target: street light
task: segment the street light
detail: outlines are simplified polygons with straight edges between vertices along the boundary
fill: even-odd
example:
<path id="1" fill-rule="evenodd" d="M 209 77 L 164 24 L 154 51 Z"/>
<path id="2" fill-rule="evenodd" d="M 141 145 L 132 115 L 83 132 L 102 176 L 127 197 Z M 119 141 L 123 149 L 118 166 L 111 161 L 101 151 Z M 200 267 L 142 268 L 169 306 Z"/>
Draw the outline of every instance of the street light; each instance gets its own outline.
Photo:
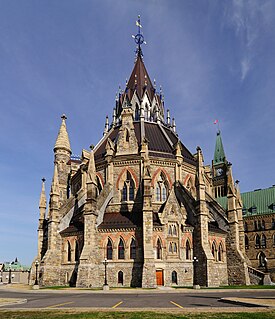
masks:
<path id="1" fill-rule="evenodd" d="M 11 282 L 11 268 L 9 268 L 9 273 L 8 280 L 8 284 L 11 284 L 12 280 Z"/>
<path id="2" fill-rule="evenodd" d="M 193 288 L 196 289 L 200 289 L 200 287 L 198 283 L 197 282 L 197 274 L 198 276 L 197 271 L 198 259 L 195 255 L 193 258 L 193 274 L 194 272 L 193 279 Z"/>
<path id="3" fill-rule="evenodd" d="M 36 274 L 35 281 L 34 285 L 38 285 L 38 267 L 39 263 L 37 259 L 35 262 Z"/>
<path id="4" fill-rule="evenodd" d="M 105 271 L 104 282 L 104 286 L 108 286 L 107 279 L 107 266 L 108 262 L 106 257 L 103 262 L 103 263 L 105 267 Z"/>

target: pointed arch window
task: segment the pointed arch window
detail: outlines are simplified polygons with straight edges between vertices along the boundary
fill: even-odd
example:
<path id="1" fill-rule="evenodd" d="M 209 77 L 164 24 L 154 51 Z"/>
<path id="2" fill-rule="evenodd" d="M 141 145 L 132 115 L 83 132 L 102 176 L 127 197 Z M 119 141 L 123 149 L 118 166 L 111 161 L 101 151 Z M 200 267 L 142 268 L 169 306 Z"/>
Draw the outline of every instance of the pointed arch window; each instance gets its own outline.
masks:
<path id="1" fill-rule="evenodd" d="M 77 240 L 75 243 L 75 261 L 79 261 L 79 245 Z"/>
<path id="2" fill-rule="evenodd" d="M 249 240 L 247 235 L 245 235 L 245 249 L 249 249 Z"/>
<path id="3" fill-rule="evenodd" d="M 222 243 L 219 244 L 218 253 L 218 261 L 223 261 L 223 248 Z"/>
<path id="4" fill-rule="evenodd" d="M 122 194 L 122 198 L 121 196 L 122 201 L 133 201 L 134 199 L 135 189 L 135 185 L 132 177 L 128 170 L 126 180 L 123 185 Z"/>
<path id="5" fill-rule="evenodd" d="M 133 238 L 132 238 L 130 246 L 130 259 L 136 259 L 136 240 Z"/>
<path id="6" fill-rule="evenodd" d="M 275 229 L 275 219 L 273 217 L 272 222 L 272 229 Z"/>
<path id="7" fill-rule="evenodd" d="M 177 284 L 178 282 L 177 276 L 177 272 L 176 271 L 172 271 L 172 284 Z"/>
<path id="8" fill-rule="evenodd" d="M 162 172 L 159 176 L 159 177 L 155 186 L 155 195 L 156 201 L 163 202 L 167 200 L 167 188 L 168 190 L 166 179 L 164 174 Z"/>
<path id="9" fill-rule="evenodd" d="M 244 224 L 244 231 L 247 232 L 248 230 L 248 225 L 246 221 Z"/>
<path id="10" fill-rule="evenodd" d="M 273 247 L 275 247 L 275 235 L 274 233 L 272 237 Z"/>
<path id="11" fill-rule="evenodd" d="M 262 220 L 262 228 L 261 226 L 262 230 L 265 230 L 265 220 Z"/>
<path id="12" fill-rule="evenodd" d="M 109 237 L 107 244 L 107 253 L 106 251 L 107 260 L 112 260 L 113 258 L 113 246 L 111 241 Z"/>
<path id="13" fill-rule="evenodd" d="M 177 244 L 175 243 L 173 243 L 173 253 L 177 253 Z"/>
<path id="14" fill-rule="evenodd" d="M 128 129 L 124 129 L 126 130 L 125 135 L 125 141 L 128 142 L 129 142 L 130 137 L 129 130 Z"/>
<path id="15" fill-rule="evenodd" d="M 216 261 L 217 259 L 217 250 L 215 242 L 213 242 L 212 245 L 211 251 L 213 256 Z"/>
<path id="16" fill-rule="evenodd" d="M 123 283 L 124 279 L 123 281 L 124 277 L 123 279 L 124 276 L 122 271 L 119 271 L 118 274 L 118 284 L 124 285 L 123 284 Z"/>
<path id="17" fill-rule="evenodd" d="M 71 245 L 69 241 L 67 243 L 67 258 L 68 262 L 71 262 L 71 251 L 72 253 L 71 249 Z"/>
<path id="18" fill-rule="evenodd" d="M 255 248 L 260 248 L 260 236 L 257 234 L 256 233 L 255 240 Z"/>
<path id="19" fill-rule="evenodd" d="M 135 120 L 138 121 L 139 119 L 139 108 L 137 103 L 136 102 L 135 111 Z"/>
<path id="20" fill-rule="evenodd" d="M 98 176 L 96 176 L 97 186 L 98 195 L 97 193 L 98 196 L 101 192 L 103 188 L 102 187 L 101 181 L 100 180 Z"/>
<path id="21" fill-rule="evenodd" d="M 259 267 L 266 267 L 266 262 L 267 260 L 265 254 L 262 252 L 260 252 L 258 257 L 259 261 Z"/>
<path id="22" fill-rule="evenodd" d="M 185 248 L 186 256 L 186 260 L 191 260 L 191 246 L 189 240 L 187 240 L 186 243 L 186 250 Z"/>
<path id="23" fill-rule="evenodd" d="M 162 259 L 162 247 L 160 239 L 158 239 L 157 242 L 156 250 L 157 254 L 157 259 Z"/>
<path id="24" fill-rule="evenodd" d="M 119 242 L 118 249 L 118 259 L 125 259 L 125 248 L 124 243 L 121 237 Z"/>
<path id="25" fill-rule="evenodd" d="M 169 244 L 169 251 L 168 249 L 169 253 L 173 253 L 173 247 L 171 241 Z"/>
<path id="26" fill-rule="evenodd" d="M 173 225 L 173 235 L 176 236 L 177 236 L 177 229 L 176 225 Z"/>
<path id="27" fill-rule="evenodd" d="M 168 235 L 172 235 L 172 225 L 169 225 L 168 228 Z"/>
<path id="28" fill-rule="evenodd" d="M 146 122 L 147 121 L 149 121 L 150 114 L 148 105 L 147 102 L 144 109 L 144 114 Z"/>
<path id="29" fill-rule="evenodd" d="M 266 248 L 266 236 L 263 234 L 262 233 L 261 240 L 261 248 Z"/>

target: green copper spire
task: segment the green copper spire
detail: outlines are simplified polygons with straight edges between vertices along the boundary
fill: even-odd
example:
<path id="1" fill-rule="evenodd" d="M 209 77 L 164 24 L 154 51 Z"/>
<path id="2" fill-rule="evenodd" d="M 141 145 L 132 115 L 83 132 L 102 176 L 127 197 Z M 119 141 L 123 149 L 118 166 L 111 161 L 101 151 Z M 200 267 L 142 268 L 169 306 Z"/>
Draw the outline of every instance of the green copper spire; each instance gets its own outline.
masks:
<path id="1" fill-rule="evenodd" d="M 215 150 L 213 163 L 214 165 L 218 164 L 225 163 L 226 159 L 225 153 L 224 150 L 222 141 L 221 134 L 220 130 L 218 130 L 216 140 Z"/>

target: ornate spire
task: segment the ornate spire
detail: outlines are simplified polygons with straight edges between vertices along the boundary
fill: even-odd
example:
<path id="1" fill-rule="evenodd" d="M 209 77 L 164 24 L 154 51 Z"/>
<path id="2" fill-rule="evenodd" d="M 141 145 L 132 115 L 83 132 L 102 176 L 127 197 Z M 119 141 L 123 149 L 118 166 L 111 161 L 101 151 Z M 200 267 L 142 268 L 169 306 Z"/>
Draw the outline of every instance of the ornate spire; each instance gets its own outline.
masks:
<path id="1" fill-rule="evenodd" d="M 54 148 L 54 152 L 55 151 L 58 149 L 64 149 L 71 153 L 72 153 L 71 150 L 69 138 L 66 127 L 66 121 L 67 117 L 63 114 L 61 117 L 62 121 L 59 131 Z"/>
<path id="2" fill-rule="evenodd" d="M 46 208 L 46 201 L 45 186 L 45 180 L 46 182 L 45 178 L 42 178 L 42 189 L 41 191 L 39 204 L 39 208 Z"/>
<path id="3" fill-rule="evenodd" d="M 137 44 L 136 54 L 137 58 L 138 56 L 142 57 L 143 55 L 142 51 L 141 46 L 144 42 L 145 45 L 146 43 L 144 40 L 144 36 L 142 34 L 141 29 L 142 27 L 140 19 L 140 15 L 138 15 L 138 20 L 136 21 L 136 25 L 138 28 L 138 33 L 134 36 L 135 35 L 131 36 L 134 38 L 136 44 Z"/>
<path id="4" fill-rule="evenodd" d="M 226 162 L 226 158 L 224 150 L 222 141 L 221 134 L 220 130 L 218 130 L 216 138 L 216 143 L 215 147 L 214 158 L 213 163 L 214 165 L 224 163 Z"/>
<path id="5" fill-rule="evenodd" d="M 55 164 L 54 167 L 54 173 L 52 182 L 51 186 L 51 190 L 50 194 L 53 195 L 58 195 L 60 194 L 59 187 L 58 171 L 57 164 Z"/>

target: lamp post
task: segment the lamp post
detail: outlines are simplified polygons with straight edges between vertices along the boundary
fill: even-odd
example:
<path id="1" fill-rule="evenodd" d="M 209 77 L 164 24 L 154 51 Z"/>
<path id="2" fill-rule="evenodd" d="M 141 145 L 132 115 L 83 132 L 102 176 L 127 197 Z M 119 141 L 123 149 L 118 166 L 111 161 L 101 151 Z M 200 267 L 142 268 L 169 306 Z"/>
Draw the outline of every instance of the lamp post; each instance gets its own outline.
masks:
<path id="1" fill-rule="evenodd" d="M 108 262 L 106 257 L 103 262 L 104 266 L 104 271 L 105 269 L 104 276 L 104 281 L 103 290 L 109 290 L 109 288 L 107 280 L 107 266 Z"/>
<path id="2" fill-rule="evenodd" d="M 11 266 L 9 269 L 8 283 L 9 284 L 11 284 L 12 280 L 11 282 Z"/>
<path id="3" fill-rule="evenodd" d="M 193 258 L 193 275 L 194 273 L 193 278 L 193 289 L 200 289 L 200 287 L 198 283 L 197 282 L 197 274 L 198 276 L 197 271 L 198 259 L 195 255 Z"/>
<path id="4" fill-rule="evenodd" d="M 36 273 L 35 274 L 35 281 L 34 285 L 38 285 L 38 267 L 39 263 L 37 259 L 35 262 Z"/>

